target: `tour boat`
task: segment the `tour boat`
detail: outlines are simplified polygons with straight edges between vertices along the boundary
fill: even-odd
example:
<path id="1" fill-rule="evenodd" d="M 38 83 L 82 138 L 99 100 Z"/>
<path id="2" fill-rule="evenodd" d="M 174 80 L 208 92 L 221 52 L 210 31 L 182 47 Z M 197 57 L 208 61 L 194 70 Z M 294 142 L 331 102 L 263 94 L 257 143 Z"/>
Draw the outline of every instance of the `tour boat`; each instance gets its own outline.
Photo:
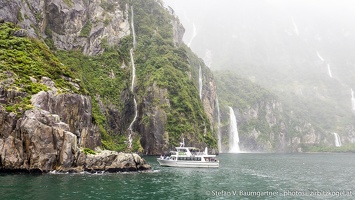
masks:
<path id="1" fill-rule="evenodd" d="M 161 166 L 174 167 L 182 167 L 203 168 L 218 168 L 219 166 L 219 161 L 216 157 L 216 155 L 210 155 L 209 156 L 208 151 L 206 146 L 205 151 L 201 152 L 197 148 L 193 147 L 184 147 L 184 145 L 179 146 L 181 147 L 176 147 L 176 151 L 170 151 L 171 155 L 167 157 L 168 156 L 162 156 L 159 158 L 157 158 L 157 160 Z"/>

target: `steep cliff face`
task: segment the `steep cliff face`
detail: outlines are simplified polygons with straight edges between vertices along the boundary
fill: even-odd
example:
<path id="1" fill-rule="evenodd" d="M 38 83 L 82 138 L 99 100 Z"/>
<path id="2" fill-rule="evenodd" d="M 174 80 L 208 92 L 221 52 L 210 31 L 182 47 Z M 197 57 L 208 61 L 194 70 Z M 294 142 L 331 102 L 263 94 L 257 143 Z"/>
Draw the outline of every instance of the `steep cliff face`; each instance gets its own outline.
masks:
<path id="1" fill-rule="evenodd" d="M 19 25 L 28 32 L 29 36 L 44 39 L 49 46 L 65 50 L 82 49 L 83 53 L 89 55 L 95 55 L 104 51 L 103 44 L 118 44 L 121 38 L 130 34 L 130 29 L 128 19 L 128 11 L 123 0 L 118 1 L 110 0 L 103 1 L 99 0 L 88 1 L 82 0 L 71 0 L 67 1 L 57 0 L 47 0 L 41 1 L 37 0 L 15 1 L 10 1 L 2 0 L 0 2 L 1 6 L 0 11 L 0 15 L 4 20 L 12 22 Z"/>
<path id="2" fill-rule="evenodd" d="M 325 146 L 335 146 L 333 134 L 329 131 L 323 129 L 316 125 L 310 123 L 304 116 L 300 116 L 296 114 L 289 108 L 281 102 L 279 98 L 265 90 L 259 87 L 247 80 L 242 79 L 233 73 L 227 72 L 219 72 L 215 74 L 220 94 L 222 124 L 221 128 L 222 136 L 222 152 L 228 152 L 229 148 L 229 111 L 224 107 L 227 105 L 233 107 L 237 120 L 241 151 L 271 152 L 293 152 L 314 151 L 314 147 Z M 349 136 L 341 134 L 344 141 L 349 139 Z"/>
<path id="3" fill-rule="evenodd" d="M 150 168 L 145 161 L 136 155 L 128 155 L 105 151 L 99 153 L 95 156 L 87 155 L 83 152 L 83 148 L 95 149 L 101 145 L 101 140 L 99 132 L 96 126 L 92 124 L 91 107 L 90 99 L 86 96 L 75 94 L 58 94 L 54 91 L 42 92 L 32 96 L 31 102 L 34 108 L 28 110 L 21 116 L 11 113 L 5 111 L 3 105 L 0 105 L 0 171 L 18 171 L 41 172 L 47 172 L 55 170 L 60 171 L 106 171 L 112 172 L 121 171 L 133 171 L 146 169 Z"/>
<path id="4" fill-rule="evenodd" d="M 70 132 L 78 137 L 78 144 L 92 148 L 99 143 L 89 140 L 90 136 L 96 137 L 99 131 L 102 140 L 102 146 L 107 149 L 111 149 L 119 151 L 137 151 L 149 154 L 160 154 L 169 150 L 178 144 L 184 138 L 188 145 L 217 149 L 215 137 L 215 88 L 212 75 L 204 65 L 202 61 L 194 62 L 199 59 L 182 43 L 184 29 L 178 19 L 172 15 L 174 11 L 164 8 L 162 1 L 128 1 L 96 0 L 92 1 L 78 0 L 64 1 L 56 0 L 36 1 L 28 1 L 2 2 L 4 6 L 0 10 L 0 17 L 18 24 L 29 35 L 43 40 L 69 68 L 75 78 L 82 80 L 81 85 L 90 95 L 91 99 L 74 100 L 70 98 L 64 100 L 62 96 L 51 95 L 50 91 L 42 92 L 35 96 L 38 108 L 52 112 L 62 105 L 74 104 L 76 109 L 68 108 L 73 116 L 86 109 L 79 106 L 79 102 L 86 105 L 88 100 L 92 102 L 92 119 L 95 125 L 88 125 L 89 118 L 86 114 L 79 118 L 68 117 L 67 113 L 58 113 L 63 117 L 62 121 L 68 124 Z M 204 67 L 203 99 L 199 99 L 196 72 L 200 64 Z M 133 72 L 133 62 L 136 66 L 136 80 L 133 88 L 130 88 Z M 135 117 L 134 98 L 137 102 L 137 121 L 132 121 Z M 73 81 L 68 86 L 76 88 L 78 83 Z M 12 13 L 6 12 L 10 9 L 15 9 Z M 74 131 L 73 126 L 78 126 Z M 132 60 L 130 54 L 132 48 Z M 37 81 L 42 78 L 36 77 Z"/>
<path id="5" fill-rule="evenodd" d="M 0 22 L 0 43 L 2 47 L 0 55 L 2 61 L 0 67 L 0 171 L 48 172 L 53 170 L 78 172 L 83 171 L 128 171 L 151 168 L 145 161 L 135 154 L 120 154 L 115 152 L 102 151 L 97 147 L 101 147 L 101 137 L 93 116 L 91 98 L 86 95 L 79 80 L 74 78 L 67 68 L 56 59 L 42 43 L 35 39 L 30 39 L 18 34 L 21 30 L 10 23 Z M 85 155 L 91 152 L 98 155 Z"/>

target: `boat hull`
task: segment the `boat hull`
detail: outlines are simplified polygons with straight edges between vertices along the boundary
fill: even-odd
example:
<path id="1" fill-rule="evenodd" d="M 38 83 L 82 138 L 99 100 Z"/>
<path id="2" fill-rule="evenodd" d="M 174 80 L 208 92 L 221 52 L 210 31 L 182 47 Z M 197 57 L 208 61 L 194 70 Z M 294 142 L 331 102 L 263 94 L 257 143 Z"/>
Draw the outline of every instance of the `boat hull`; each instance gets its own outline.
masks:
<path id="1" fill-rule="evenodd" d="M 172 160 L 162 159 L 158 158 L 157 160 L 161 166 L 172 167 L 181 167 L 198 168 L 218 168 L 219 166 L 219 162 L 201 161 L 190 161 L 176 160 Z"/>

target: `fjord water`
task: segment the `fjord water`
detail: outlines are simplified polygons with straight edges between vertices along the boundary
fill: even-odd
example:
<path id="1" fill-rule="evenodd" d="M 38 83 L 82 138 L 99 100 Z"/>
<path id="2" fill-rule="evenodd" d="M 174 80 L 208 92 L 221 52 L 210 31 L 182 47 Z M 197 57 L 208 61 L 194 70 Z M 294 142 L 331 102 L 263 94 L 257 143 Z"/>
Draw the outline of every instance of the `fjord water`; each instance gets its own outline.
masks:
<path id="1" fill-rule="evenodd" d="M 218 156 L 221 162 L 219 169 L 208 169 L 174 168 L 160 167 L 156 161 L 156 157 L 145 157 L 153 168 L 153 172 L 135 173 L 103 174 L 48 174 L 42 175 L 0 174 L 0 196 L 2 200 L 7 199 L 115 199 L 354 199 L 353 192 L 355 186 L 354 171 L 355 161 L 354 154 L 332 153 L 300 154 L 254 154 L 244 153 L 242 154 L 222 154 Z"/>

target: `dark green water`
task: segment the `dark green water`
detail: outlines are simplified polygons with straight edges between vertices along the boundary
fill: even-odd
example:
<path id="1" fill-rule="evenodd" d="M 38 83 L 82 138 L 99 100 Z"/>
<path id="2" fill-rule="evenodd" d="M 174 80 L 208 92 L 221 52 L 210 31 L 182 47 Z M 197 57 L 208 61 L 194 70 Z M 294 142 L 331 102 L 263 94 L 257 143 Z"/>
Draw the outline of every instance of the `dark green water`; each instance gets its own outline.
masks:
<path id="1" fill-rule="evenodd" d="M 160 167 L 156 161 L 156 157 L 145 157 L 152 166 L 154 171 L 149 173 L 103 174 L 99 175 L 91 174 L 48 174 L 42 175 L 0 174 L 0 200 L 41 199 L 47 200 L 60 199 L 140 199 L 355 199 L 355 171 L 355 154 L 338 154 L 223 154 L 218 156 L 221 162 L 219 169 L 206 169 L 172 168 Z"/>

